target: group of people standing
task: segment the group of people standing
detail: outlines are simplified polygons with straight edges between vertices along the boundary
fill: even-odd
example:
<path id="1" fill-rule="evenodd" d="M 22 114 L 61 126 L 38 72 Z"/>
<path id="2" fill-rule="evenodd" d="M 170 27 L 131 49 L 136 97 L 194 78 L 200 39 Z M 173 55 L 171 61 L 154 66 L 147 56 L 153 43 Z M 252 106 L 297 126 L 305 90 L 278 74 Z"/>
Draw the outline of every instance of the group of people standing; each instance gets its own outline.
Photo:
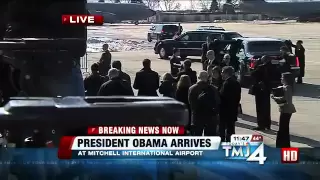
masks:
<path id="1" fill-rule="evenodd" d="M 164 96 L 174 98 L 179 101 L 184 103 L 188 107 L 189 113 L 189 123 L 187 128 L 192 135 L 200 136 L 203 134 L 213 136 L 220 135 L 223 141 L 230 141 L 231 135 L 235 133 L 235 122 L 237 121 L 238 109 L 241 97 L 241 87 L 234 75 L 234 69 L 228 65 L 229 57 L 225 55 L 223 66 L 212 67 L 211 71 L 201 71 L 197 76 L 197 72 L 192 69 L 192 63 L 189 59 L 181 62 L 178 50 L 174 50 L 174 55 L 170 58 L 171 72 L 163 74 L 161 82 L 158 73 L 152 70 L 151 65 L 151 60 L 145 58 L 142 63 L 143 68 L 137 72 L 132 87 L 130 76 L 121 70 L 121 61 L 111 61 L 111 54 L 107 49 L 106 44 L 104 47 L 105 52 L 102 54 L 100 62 L 94 63 L 91 67 L 92 74 L 84 79 L 87 96 L 134 96 L 133 89 L 138 90 L 138 96 L 158 96 L 158 92 Z M 214 60 L 214 52 L 208 51 L 208 59 Z"/>
<path id="2" fill-rule="evenodd" d="M 277 135 L 276 146 L 280 148 L 285 147 L 290 147 L 290 139 L 289 126 L 291 117 L 293 113 L 296 113 L 296 109 L 293 103 L 292 99 L 294 90 L 295 78 L 294 74 L 291 73 L 291 67 L 288 62 L 296 61 L 296 58 L 298 58 L 300 69 L 300 75 L 298 75 L 297 82 L 298 84 L 302 83 L 302 79 L 304 75 L 305 67 L 305 50 L 302 45 L 302 41 L 298 40 L 296 45 L 286 43 L 287 45 L 280 48 L 281 56 L 284 60 L 284 63 L 282 64 L 280 70 L 274 67 L 271 62 L 271 58 L 267 56 L 263 56 L 256 64 L 255 68 L 251 73 L 254 82 L 249 91 L 249 93 L 255 96 L 256 109 L 257 117 L 257 127 L 253 129 L 259 131 L 271 129 L 271 107 L 270 96 L 278 104 L 280 113 L 278 134 Z M 292 51 L 291 47 L 295 47 L 295 56 Z"/>
<path id="3" fill-rule="evenodd" d="M 280 66 L 280 68 L 276 68 L 272 65 L 270 57 L 264 56 L 258 60 L 253 71 L 251 71 L 251 76 L 253 80 L 253 84 L 248 93 L 255 96 L 257 119 L 257 127 L 253 128 L 255 130 L 271 130 L 271 104 L 270 99 L 275 100 L 279 107 L 280 116 L 279 123 L 279 130 L 277 136 L 276 147 L 290 147 L 290 140 L 289 125 L 292 114 L 296 112 L 296 110 L 292 100 L 295 77 L 291 72 L 291 66 L 290 62 L 294 62 L 298 61 L 298 65 L 300 68 L 300 73 L 298 76 L 296 83 L 300 85 L 303 81 L 302 78 L 304 77 L 305 69 L 305 49 L 301 40 L 298 40 L 295 46 L 291 41 L 285 41 L 286 46 L 280 47 L 281 56 L 284 61 Z M 202 45 L 202 59 L 203 70 L 207 70 L 211 77 L 211 83 L 218 87 L 221 85 L 218 74 L 220 67 L 230 65 L 237 70 L 238 66 L 237 63 L 238 61 L 235 50 L 230 50 L 229 54 L 221 54 L 221 48 L 219 48 L 219 42 L 210 40 L 210 37 L 207 37 L 207 42 Z M 292 47 L 295 48 L 295 54 L 292 53 Z M 227 97 L 232 99 L 232 96 Z"/>
<path id="4" fill-rule="evenodd" d="M 102 55 L 101 59 L 98 63 L 94 63 L 91 68 L 92 74 L 85 79 L 85 86 L 87 95 L 92 96 L 112 96 L 116 95 L 123 96 L 134 96 L 133 89 L 138 90 L 138 96 L 158 96 L 158 92 L 164 96 L 173 98 L 187 105 L 189 112 L 189 122 L 188 129 L 192 135 L 198 136 L 205 135 L 212 136 L 219 135 L 223 141 L 230 141 L 231 135 L 235 133 L 235 123 L 237 119 L 241 97 L 241 86 L 237 80 L 235 72 L 235 63 L 232 64 L 232 55 L 226 54 L 217 57 L 215 51 L 212 47 L 211 39 L 208 36 L 207 43 L 203 44 L 203 53 L 202 58 L 203 70 L 198 73 L 191 68 L 192 62 L 189 60 L 181 61 L 178 48 L 173 50 L 173 54 L 170 59 L 170 72 L 164 74 L 161 81 L 158 73 L 152 70 L 151 65 L 151 60 L 147 59 L 142 61 L 143 68 L 136 75 L 132 86 L 130 76 L 122 71 L 120 60 L 111 62 L 111 54 L 108 50 L 108 45 L 103 46 L 105 51 Z M 287 62 L 291 61 L 292 56 L 289 47 L 285 46 L 280 49 L 282 53 L 282 57 L 286 60 L 280 72 L 272 66 L 270 57 L 264 56 L 257 62 L 255 67 L 251 74 L 254 83 L 248 92 L 255 96 L 257 117 L 257 127 L 253 130 L 267 130 L 271 129 L 271 106 L 270 97 L 276 101 L 279 106 L 280 116 L 280 123 L 277 138 L 277 147 L 290 147 L 289 123 L 292 115 L 296 110 L 292 102 L 292 98 L 294 79 L 293 75 L 290 71 L 290 66 Z M 292 46 L 296 48 L 296 55 L 300 60 L 300 66 L 304 64 L 304 48 L 299 40 L 296 46 Z M 275 89 L 273 82 L 280 78 L 282 85 Z M 301 82 L 303 75 L 299 75 L 298 82 Z"/>
<path id="5" fill-rule="evenodd" d="M 222 141 L 230 141 L 231 135 L 235 133 L 235 123 L 237 120 L 238 112 L 241 96 L 241 87 L 235 76 L 233 67 L 229 66 L 230 56 L 225 55 L 223 59 L 223 63 L 215 65 L 212 61 L 215 61 L 214 51 L 207 51 L 207 57 L 210 62 L 206 71 L 200 71 L 198 75 L 196 71 L 192 70 L 191 66 L 192 62 L 190 60 L 186 60 L 181 63 L 178 50 L 174 49 L 173 54 L 170 60 L 171 73 L 164 73 L 163 80 L 159 88 L 159 92 L 165 96 L 171 97 L 187 105 L 190 113 L 189 129 L 193 135 L 198 136 L 204 135 L 209 136 L 215 136 L 219 135 L 222 139 Z"/>

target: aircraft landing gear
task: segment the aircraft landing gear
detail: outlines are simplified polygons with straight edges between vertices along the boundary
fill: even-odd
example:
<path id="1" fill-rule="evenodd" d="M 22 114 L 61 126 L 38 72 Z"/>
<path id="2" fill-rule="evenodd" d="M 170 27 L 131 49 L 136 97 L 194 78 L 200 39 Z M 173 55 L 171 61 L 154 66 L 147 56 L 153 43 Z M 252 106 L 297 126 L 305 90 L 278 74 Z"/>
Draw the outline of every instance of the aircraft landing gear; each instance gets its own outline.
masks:
<path id="1" fill-rule="evenodd" d="M 140 23 L 138 21 L 134 21 L 134 24 L 137 25 Z"/>

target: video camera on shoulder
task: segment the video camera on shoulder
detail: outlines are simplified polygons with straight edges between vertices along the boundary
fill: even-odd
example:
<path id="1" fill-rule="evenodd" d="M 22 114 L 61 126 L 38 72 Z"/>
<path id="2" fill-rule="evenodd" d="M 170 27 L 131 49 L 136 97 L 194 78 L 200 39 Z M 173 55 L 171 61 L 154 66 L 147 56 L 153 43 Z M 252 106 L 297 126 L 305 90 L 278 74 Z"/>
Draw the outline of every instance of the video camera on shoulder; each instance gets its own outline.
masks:
<path id="1" fill-rule="evenodd" d="M 51 145 L 57 146 L 62 136 L 83 136 L 88 135 L 88 127 L 97 126 L 186 126 L 188 123 L 188 112 L 184 104 L 176 101 L 170 98 L 148 97 L 92 97 L 88 98 L 76 97 L 67 97 L 63 98 L 24 98 L 11 100 L 7 105 L 0 109 L 0 125 L 3 136 L 8 143 L 15 144 L 15 147 L 29 147 L 34 148 L 47 147 L 47 143 L 51 141 Z"/>

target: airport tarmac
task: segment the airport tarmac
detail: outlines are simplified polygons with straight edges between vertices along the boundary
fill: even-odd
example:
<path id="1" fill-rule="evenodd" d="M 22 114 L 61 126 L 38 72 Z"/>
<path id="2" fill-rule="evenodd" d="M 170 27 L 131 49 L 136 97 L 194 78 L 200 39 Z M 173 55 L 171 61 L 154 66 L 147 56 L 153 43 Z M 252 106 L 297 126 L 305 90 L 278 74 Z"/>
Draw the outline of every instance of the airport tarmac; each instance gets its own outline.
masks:
<path id="1" fill-rule="evenodd" d="M 306 72 L 304 80 L 304 84 L 296 86 L 294 101 L 297 111 L 292 117 L 290 126 L 292 146 L 299 147 L 320 147 L 320 109 L 320 54 L 320 23 L 309 23 L 303 24 L 297 23 L 279 24 L 255 23 L 215 23 L 214 25 L 224 27 L 227 30 L 236 31 L 244 36 L 267 37 L 274 37 L 290 39 L 294 42 L 297 40 L 303 40 L 306 51 Z M 279 124 L 279 114 L 277 104 L 272 101 L 272 130 L 263 132 L 254 132 L 250 129 L 256 126 L 256 119 L 254 97 L 248 94 L 248 89 L 243 89 L 241 102 L 244 114 L 240 116 L 237 125 L 236 133 L 240 134 L 245 134 L 260 133 L 264 135 L 266 144 L 273 146 L 275 145 L 276 134 Z M 123 70 L 131 76 L 133 81 L 136 72 L 142 68 L 142 60 L 148 58 L 152 60 L 152 68 L 161 75 L 170 70 L 169 61 L 160 59 L 153 52 L 152 46 L 146 49 L 139 51 L 134 51 L 112 52 L 113 60 L 120 60 L 123 64 Z M 111 25 L 106 29 L 112 33 L 112 38 L 135 39 L 144 40 L 150 25 Z M 93 62 L 99 61 L 101 53 L 88 53 L 89 68 Z M 200 24 L 182 24 L 185 31 L 196 29 Z M 200 63 L 194 61 L 192 68 L 198 71 L 201 69 Z M 212 25 L 214 24 L 204 24 L 207 25 Z"/>

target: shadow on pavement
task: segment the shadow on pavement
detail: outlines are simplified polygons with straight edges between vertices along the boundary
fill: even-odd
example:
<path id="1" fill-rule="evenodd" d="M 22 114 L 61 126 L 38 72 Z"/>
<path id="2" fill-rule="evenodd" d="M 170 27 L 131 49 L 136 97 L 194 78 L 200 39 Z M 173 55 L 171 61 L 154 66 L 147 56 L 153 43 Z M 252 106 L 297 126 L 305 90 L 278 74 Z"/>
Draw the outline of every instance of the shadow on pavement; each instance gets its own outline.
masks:
<path id="1" fill-rule="evenodd" d="M 303 84 L 298 84 L 295 86 L 294 95 L 295 96 L 307 97 L 312 98 L 320 98 L 320 85 L 305 83 Z"/>
<path id="2" fill-rule="evenodd" d="M 291 134 L 290 136 L 291 140 L 291 142 L 302 143 L 300 144 L 305 144 L 312 147 L 320 147 L 320 141 L 319 141 L 305 137 Z M 246 124 L 240 122 L 236 122 L 236 126 L 239 127 L 247 129 L 252 129 L 256 127 L 257 126 L 254 126 Z M 277 135 L 277 131 L 271 129 L 271 130 L 260 131 L 264 134 L 275 135 Z M 273 125 L 278 125 L 277 123 L 273 121 L 272 122 Z M 245 121 L 248 119 L 242 119 Z M 248 117 L 253 118 L 252 116 L 250 117 L 250 116 Z M 248 120 L 250 121 L 248 122 L 252 122 L 252 121 Z M 277 124 L 273 124 L 274 123 L 276 123 Z"/>
<path id="3" fill-rule="evenodd" d="M 256 123 L 257 122 L 256 117 L 246 114 L 240 114 L 238 117 L 245 121 L 252 122 L 252 123 Z M 271 121 L 271 124 L 277 126 L 279 125 L 279 123 L 275 121 Z"/>

